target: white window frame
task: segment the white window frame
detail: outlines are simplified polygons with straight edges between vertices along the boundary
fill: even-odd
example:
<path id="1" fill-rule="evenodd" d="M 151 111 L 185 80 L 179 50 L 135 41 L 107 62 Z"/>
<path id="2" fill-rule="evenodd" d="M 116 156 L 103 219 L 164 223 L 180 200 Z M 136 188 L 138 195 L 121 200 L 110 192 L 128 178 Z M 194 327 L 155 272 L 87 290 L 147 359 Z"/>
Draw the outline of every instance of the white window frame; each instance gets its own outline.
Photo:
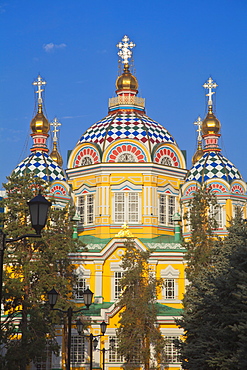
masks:
<path id="1" fill-rule="evenodd" d="M 223 229 L 225 226 L 224 217 L 223 206 L 222 204 L 218 204 L 215 206 L 211 206 L 210 209 L 210 213 L 211 217 L 214 217 L 216 222 L 217 222 L 217 229 Z"/>
<path id="2" fill-rule="evenodd" d="M 74 298 L 77 300 L 83 300 L 83 294 L 82 294 L 87 288 L 86 280 L 85 277 L 79 276 L 77 276 L 76 281 L 74 287 Z"/>
<path id="3" fill-rule="evenodd" d="M 86 193 L 88 194 L 81 194 L 77 196 L 77 212 L 80 218 L 79 224 L 84 225 L 91 225 L 94 223 L 95 215 L 95 201 L 94 194 L 90 193 Z"/>
<path id="4" fill-rule="evenodd" d="M 141 218 L 140 209 L 141 211 L 141 202 L 140 193 L 136 191 L 120 191 L 114 193 L 113 202 L 113 214 L 114 222 L 120 224 L 127 222 L 132 224 L 136 224 L 140 222 Z"/>
<path id="5" fill-rule="evenodd" d="M 121 294 L 120 290 L 119 289 L 119 280 L 120 280 L 118 275 L 121 274 L 121 278 L 123 274 L 123 270 L 120 266 L 118 262 L 111 262 L 110 265 L 110 269 L 112 274 L 111 283 L 111 300 L 114 301 L 118 300 Z M 116 285 L 116 280 L 118 280 L 118 281 Z"/>
<path id="6" fill-rule="evenodd" d="M 86 359 L 86 351 L 87 353 L 86 346 L 85 341 L 86 341 L 84 336 L 77 334 L 72 334 L 71 337 L 71 364 L 73 367 L 76 366 L 80 366 L 85 363 Z"/>
<path id="7" fill-rule="evenodd" d="M 85 289 L 89 288 L 90 290 L 90 278 L 91 274 L 90 270 L 85 269 L 84 267 L 80 265 L 75 271 L 76 279 L 77 279 L 76 284 L 78 280 L 79 281 L 84 281 L 84 283 Z M 75 284 L 74 291 L 74 299 L 78 301 L 83 302 L 83 297 L 80 297 L 76 296 L 75 291 L 77 288 L 77 286 Z"/>
<path id="8" fill-rule="evenodd" d="M 166 343 L 165 346 L 165 354 L 166 362 L 170 364 L 180 363 L 179 358 L 179 352 L 174 343 L 174 340 L 179 339 L 179 336 L 170 334 L 172 335 L 166 335 L 165 338 Z"/>
<path id="9" fill-rule="evenodd" d="M 117 353 L 118 347 L 118 341 L 116 336 L 114 335 L 109 335 L 108 340 L 108 349 L 109 347 L 108 359 L 109 363 L 122 363 L 124 362 L 124 358 Z M 114 339 L 114 349 L 110 347 L 110 340 L 113 339 Z"/>
<path id="10" fill-rule="evenodd" d="M 176 212 L 177 206 L 177 201 L 176 196 L 172 194 L 162 193 L 163 194 L 159 194 L 159 224 L 169 226 L 174 226 L 174 222 L 172 218 Z"/>
<path id="11" fill-rule="evenodd" d="M 163 297 L 162 301 L 168 303 L 176 303 L 180 302 L 178 299 L 178 292 L 179 294 L 178 287 L 178 280 L 180 272 L 179 270 L 175 269 L 170 265 L 165 269 L 161 270 L 161 277 L 164 281 L 163 292 Z M 167 282 L 172 282 L 172 286 L 167 284 Z M 173 295 L 171 297 L 170 293 L 172 288 Z"/>

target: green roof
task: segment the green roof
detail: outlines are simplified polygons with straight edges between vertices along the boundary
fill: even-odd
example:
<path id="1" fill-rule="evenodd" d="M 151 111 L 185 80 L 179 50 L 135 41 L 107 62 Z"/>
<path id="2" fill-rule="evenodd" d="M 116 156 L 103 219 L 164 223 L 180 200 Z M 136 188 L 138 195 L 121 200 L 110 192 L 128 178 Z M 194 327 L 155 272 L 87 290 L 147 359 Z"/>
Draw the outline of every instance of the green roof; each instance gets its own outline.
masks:
<path id="1" fill-rule="evenodd" d="M 156 303 L 157 309 L 157 315 L 160 316 L 181 316 L 183 310 L 181 309 L 177 309 L 160 303 Z M 100 316 L 101 314 L 101 309 L 107 309 L 113 305 L 115 303 L 113 302 L 103 302 L 105 303 L 97 304 L 93 303 L 89 308 L 89 310 L 83 312 L 87 316 Z"/>

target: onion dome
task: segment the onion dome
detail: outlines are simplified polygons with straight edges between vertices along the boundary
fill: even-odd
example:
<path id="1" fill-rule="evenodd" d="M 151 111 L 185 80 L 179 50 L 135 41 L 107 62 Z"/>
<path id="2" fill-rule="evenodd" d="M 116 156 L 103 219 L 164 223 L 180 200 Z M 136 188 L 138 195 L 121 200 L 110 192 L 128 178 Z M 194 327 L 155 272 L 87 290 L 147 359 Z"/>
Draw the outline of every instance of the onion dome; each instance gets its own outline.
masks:
<path id="1" fill-rule="evenodd" d="M 168 143 L 177 144 L 171 135 L 162 125 L 148 117 L 145 113 L 145 99 L 136 96 L 137 94 L 138 82 L 136 78 L 130 73 L 128 60 L 132 55 L 131 49 L 136 45 L 132 42 L 129 42 L 129 38 L 125 35 L 121 42 L 116 46 L 120 49 L 118 54 L 122 59 L 123 66 L 124 66 L 122 74 L 117 79 L 116 84 L 117 90 L 116 92 L 117 96 L 109 99 L 109 111 L 107 116 L 94 124 L 82 135 L 77 144 L 78 145 L 82 143 L 89 142 L 96 144 L 102 153 L 113 141 L 127 139 L 134 139 L 139 141 L 145 145 L 150 153 L 157 144 Z"/>
<path id="2" fill-rule="evenodd" d="M 211 134 L 218 134 L 220 130 L 221 124 L 220 126 L 220 121 L 216 118 L 213 112 L 212 106 L 209 106 L 207 115 L 202 124 L 202 132 L 204 135 Z"/>
<path id="3" fill-rule="evenodd" d="M 35 80 L 32 84 L 37 86 L 38 102 L 38 109 L 37 113 L 31 122 L 30 126 L 32 131 L 31 136 L 33 139 L 33 145 L 31 149 L 31 154 L 25 159 L 14 169 L 13 173 L 19 176 L 26 174 L 31 173 L 47 181 L 61 180 L 66 181 L 64 173 L 58 162 L 57 162 L 52 158 L 48 155 L 48 149 L 46 143 L 49 133 L 50 125 L 47 119 L 43 113 L 42 105 L 43 107 L 42 94 L 43 91 L 42 86 L 46 84 L 46 82 L 39 75 L 36 82 Z"/>
<path id="4" fill-rule="evenodd" d="M 194 164 L 202 157 L 204 153 L 202 147 L 202 142 L 198 142 L 198 146 L 196 151 L 192 158 L 192 164 Z"/>
<path id="5" fill-rule="evenodd" d="M 30 127 L 32 131 L 32 133 L 37 134 L 48 134 L 48 133 L 50 129 L 50 125 L 47 119 L 44 115 L 43 113 L 42 104 L 39 104 L 38 107 L 38 111 L 34 118 L 32 120 L 30 124 Z"/>
<path id="6" fill-rule="evenodd" d="M 208 102 L 208 112 L 206 117 L 201 124 L 201 119 L 198 119 L 195 123 L 198 127 L 199 136 L 198 137 L 198 143 L 201 142 L 203 137 L 204 141 L 203 156 L 199 158 L 195 161 L 198 154 L 198 150 L 193 157 L 193 166 L 187 174 L 185 180 L 186 182 L 191 181 L 197 181 L 202 183 L 210 179 L 216 178 L 223 179 L 229 183 L 230 183 L 234 180 L 239 180 L 243 178 L 237 168 L 226 158 L 222 155 L 218 143 L 220 127 L 220 123 L 213 113 L 213 107 L 212 96 L 215 92 L 211 91 L 218 86 L 211 78 L 202 86 L 210 91 L 205 95 L 209 97 Z M 201 138 L 201 130 L 203 134 Z"/>
<path id="7" fill-rule="evenodd" d="M 202 144 L 202 137 L 201 133 L 202 129 L 202 121 L 200 115 L 197 120 L 197 121 L 194 122 L 194 125 L 198 126 L 197 130 L 198 134 L 197 141 L 197 149 L 192 159 L 192 164 L 194 164 L 202 157 L 204 152 L 203 153 Z"/>
<path id="8" fill-rule="evenodd" d="M 57 119 L 56 116 L 51 124 L 54 128 L 52 131 L 53 135 L 53 148 L 51 153 L 50 154 L 50 158 L 51 158 L 56 162 L 57 162 L 60 167 L 62 167 L 63 163 L 63 159 L 58 150 L 57 143 L 58 140 L 57 135 L 58 131 L 59 133 L 58 127 L 62 125 L 61 124 Z"/>
<path id="9" fill-rule="evenodd" d="M 63 164 L 63 160 L 62 157 L 58 151 L 57 146 L 57 142 L 53 142 L 53 149 L 51 153 L 50 154 L 50 158 L 54 161 L 55 161 L 61 168 Z"/>
<path id="10" fill-rule="evenodd" d="M 122 74 L 117 78 L 116 85 L 117 91 L 120 90 L 136 90 L 137 92 L 138 86 L 138 82 L 136 78 L 130 73 L 129 69 L 129 65 L 126 63 L 124 66 L 124 70 Z"/>

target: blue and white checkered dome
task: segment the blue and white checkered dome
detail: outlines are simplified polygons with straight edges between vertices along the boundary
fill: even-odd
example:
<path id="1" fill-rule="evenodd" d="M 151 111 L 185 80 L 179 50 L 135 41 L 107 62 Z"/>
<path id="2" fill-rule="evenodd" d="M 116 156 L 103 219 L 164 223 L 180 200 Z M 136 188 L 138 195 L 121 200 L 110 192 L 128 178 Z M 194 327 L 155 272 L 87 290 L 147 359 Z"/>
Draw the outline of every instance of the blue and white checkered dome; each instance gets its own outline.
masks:
<path id="1" fill-rule="evenodd" d="M 51 159 L 47 153 L 43 152 L 33 152 L 25 159 L 14 169 L 13 173 L 19 176 L 26 174 L 31 173 L 43 179 L 43 180 L 51 182 L 55 180 L 59 180 L 66 181 L 66 178 L 63 171 L 56 162 Z"/>
<path id="2" fill-rule="evenodd" d="M 194 165 L 187 174 L 185 181 L 197 181 L 201 183 L 213 178 L 218 178 L 223 179 L 230 183 L 234 180 L 238 179 L 242 180 L 242 176 L 236 167 L 226 158 L 219 152 L 205 152 L 203 156 Z"/>
<path id="3" fill-rule="evenodd" d="M 177 145 L 174 139 L 166 129 L 160 124 L 150 118 L 146 115 L 136 110 L 127 110 L 123 109 L 112 113 L 94 124 L 82 135 L 77 144 L 77 145 L 86 142 L 90 142 L 98 145 L 102 152 L 114 141 L 120 139 L 134 139 L 141 142 L 150 150 L 152 150 L 156 144 L 165 143 L 172 143 Z"/>

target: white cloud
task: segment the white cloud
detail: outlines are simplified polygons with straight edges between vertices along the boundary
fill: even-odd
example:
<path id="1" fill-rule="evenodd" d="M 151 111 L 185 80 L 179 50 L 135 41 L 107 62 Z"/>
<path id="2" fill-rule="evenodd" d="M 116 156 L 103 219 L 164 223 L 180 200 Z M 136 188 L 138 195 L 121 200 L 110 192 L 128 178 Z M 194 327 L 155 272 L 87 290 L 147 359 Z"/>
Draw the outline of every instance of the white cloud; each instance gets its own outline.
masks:
<path id="1" fill-rule="evenodd" d="M 67 45 L 65 43 L 57 44 L 51 43 L 47 43 L 49 44 L 45 44 L 44 43 L 43 48 L 46 52 L 50 52 L 56 49 L 62 49 L 66 47 Z"/>

